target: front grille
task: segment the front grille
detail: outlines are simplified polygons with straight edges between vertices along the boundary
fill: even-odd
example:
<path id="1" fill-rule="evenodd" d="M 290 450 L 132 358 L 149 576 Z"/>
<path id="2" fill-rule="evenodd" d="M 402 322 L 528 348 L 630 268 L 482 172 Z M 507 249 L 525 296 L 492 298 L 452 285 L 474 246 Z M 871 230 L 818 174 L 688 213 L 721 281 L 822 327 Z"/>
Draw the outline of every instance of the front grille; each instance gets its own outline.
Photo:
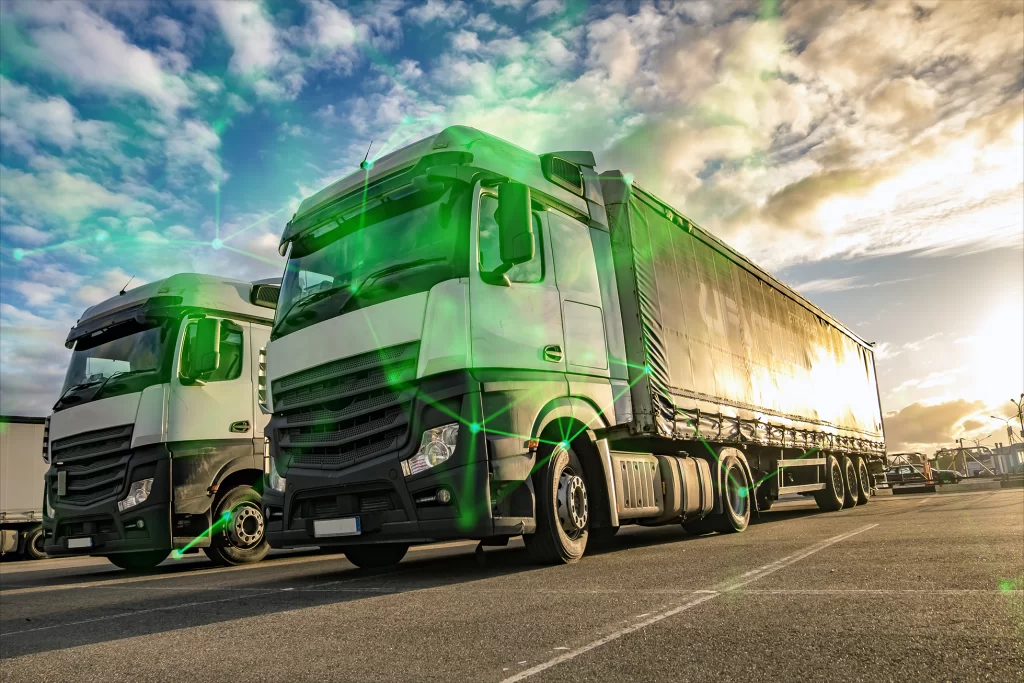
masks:
<path id="1" fill-rule="evenodd" d="M 273 428 L 281 457 L 277 468 L 284 474 L 290 466 L 330 469 L 340 469 L 401 447 L 407 442 L 411 427 L 410 420 L 419 343 L 412 342 L 328 363 L 275 380 L 272 385 L 274 412 Z"/>
<path id="2" fill-rule="evenodd" d="M 295 512 L 297 517 L 319 519 L 387 511 L 397 509 L 391 489 L 320 496 L 295 501 Z"/>
<path id="3" fill-rule="evenodd" d="M 51 500 L 78 505 L 87 505 L 116 496 L 123 491 L 128 468 L 133 424 L 87 432 L 53 441 L 51 445 L 51 459 L 59 475 L 51 478 L 49 483 Z M 62 471 L 66 479 L 66 495 L 58 496 L 58 478 Z"/>

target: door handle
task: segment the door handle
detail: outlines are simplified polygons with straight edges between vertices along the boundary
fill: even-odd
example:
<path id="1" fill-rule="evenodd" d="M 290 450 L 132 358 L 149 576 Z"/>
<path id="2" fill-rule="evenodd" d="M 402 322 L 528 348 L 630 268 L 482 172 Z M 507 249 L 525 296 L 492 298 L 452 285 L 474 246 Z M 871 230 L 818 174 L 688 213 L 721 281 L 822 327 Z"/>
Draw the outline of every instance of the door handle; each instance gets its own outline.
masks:
<path id="1" fill-rule="evenodd" d="M 229 430 L 233 433 L 245 433 L 249 431 L 250 427 L 250 423 L 247 419 L 242 421 L 237 421 L 230 424 Z"/>
<path id="2" fill-rule="evenodd" d="M 558 345 L 546 345 L 543 350 L 543 356 L 544 360 L 557 363 L 562 361 L 563 355 L 562 348 Z"/>

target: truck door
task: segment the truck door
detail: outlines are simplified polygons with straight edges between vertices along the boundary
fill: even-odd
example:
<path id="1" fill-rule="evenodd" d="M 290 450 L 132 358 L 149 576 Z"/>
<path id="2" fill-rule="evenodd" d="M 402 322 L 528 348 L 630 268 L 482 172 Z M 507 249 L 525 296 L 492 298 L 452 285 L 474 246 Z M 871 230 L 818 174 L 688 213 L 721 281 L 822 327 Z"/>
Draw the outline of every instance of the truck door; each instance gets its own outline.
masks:
<path id="1" fill-rule="evenodd" d="M 258 452 L 262 454 L 263 448 L 264 430 L 269 422 L 270 415 L 265 415 L 259 408 L 261 392 L 266 388 L 260 385 L 265 379 L 265 362 L 263 352 L 269 340 L 270 332 L 270 327 L 251 322 L 250 326 L 249 349 L 254 409 L 254 426 L 252 432 L 252 437 Z"/>
<path id="2" fill-rule="evenodd" d="M 556 210 L 547 211 L 548 223 L 560 301 L 566 347 L 567 373 L 609 378 L 607 348 L 597 267 L 588 226 Z"/>
<path id="3" fill-rule="evenodd" d="M 534 210 L 535 256 L 531 261 L 516 266 L 507 272 L 510 287 L 485 283 L 479 273 L 491 271 L 500 264 L 497 225 L 495 218 L 497 195 L 486 190 L 478 196 L 474 212 L 476 229 L 472 245 L 476 257 L 472 259 L 470 293 L 471 300 L 472 360 L 475 368 L 500 368 L 564 373 L 566 368 L 559 295 L 551 265 L 551 250 L 548 239 L 545 212 Z"/>
<path id="4" fill-rule="evenodd" d="M 224 319 L 221 328 L 220 366 L 206 379 L 204 384 L 183 384 L 180 372 L 182 360 L 190 351 L 190 344 L 195 335 L 196 320 L 185 320 L 181 331 L 177 357 L 174 364 L 168 415 L 168 442 L 228 440 L 252 439 L 255 414 L 254 389 L 248 324 Z"/>

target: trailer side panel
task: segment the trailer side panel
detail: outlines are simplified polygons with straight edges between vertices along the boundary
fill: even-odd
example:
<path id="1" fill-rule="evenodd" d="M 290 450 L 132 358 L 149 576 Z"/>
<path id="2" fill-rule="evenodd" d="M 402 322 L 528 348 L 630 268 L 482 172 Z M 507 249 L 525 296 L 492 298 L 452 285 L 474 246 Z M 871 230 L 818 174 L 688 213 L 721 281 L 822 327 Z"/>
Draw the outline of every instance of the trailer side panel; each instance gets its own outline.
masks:
<path id="1" fill-rule="evenodd" d="M 871 347 L 854 333 L 732 249 L 635 184 L 624 182 L 619 171 L 602 174 L 625 328 L 634 413 L 633 433 L 674 438 L 693 438 L 698 434 L 713 440 L 879 454 L 884 452 L 884 437 Z"/>

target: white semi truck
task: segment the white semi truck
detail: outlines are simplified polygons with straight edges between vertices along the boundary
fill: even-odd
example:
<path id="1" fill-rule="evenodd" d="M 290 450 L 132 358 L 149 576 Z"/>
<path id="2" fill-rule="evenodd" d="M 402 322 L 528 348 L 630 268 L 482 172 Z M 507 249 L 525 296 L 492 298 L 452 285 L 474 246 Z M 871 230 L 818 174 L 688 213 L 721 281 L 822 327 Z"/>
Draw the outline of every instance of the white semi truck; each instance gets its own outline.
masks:
<path id="1" fill-rule="evenodd" d="M 43 478 L 47 468 L 39 457 L 45 429 L 45 419 L 40 417 L 10 416 L 0 416 L 0 554 L 15 554 L 32 559 L 41 559 L 45 557 L 42 534 Z"/>
<path id="2" fill-rule="evenodd" d="M 251 283 L 203 274 L 180 274 L 124 292 L 88 309 L 70 332 L 65 345 L 73 350 L 63 389 L 51 416 L 43 455 L 50 468 L 46 471 L 44 549 L 53 556 L 83 554 L 105 556 L 118 567 L 139 570 L 155 567 L 173 551 L 178 555 L 201 547 L 216 564 L 240 564 L 258 561 L 268 552 L 261 502 L 264 456 L 263 428 L 267 419 L 259 407 L 262 389 L 262 351 L 268 338 L 279 289 L 278 280 Z"/>
<path id="3" fill-rule="evenodd" d="M 283 233 L 280 249 L 288 257 L 274 328 L 267 348 L 269 475 L 263 502 L 271 546 L 334 545 L 361 567 L 398 563 L 411 544 L 461 537 L 499 545 L 521 534 L 530 553 L 541 562 L 576 562 L 592 539 L 612 536 L 622 524 L 680 524 L 693 533 L 741 531 L 782 493 L 811 494 L 825 511 L 869 502 L 873 472 L 884 463 L 884 438 L 872 351 L 856 334 L 617 170 L 598 174 L 592 152 L 571 151 L 537 155 L 473 128 L 456 126 L 391 153 L 303 201 Z"/>

